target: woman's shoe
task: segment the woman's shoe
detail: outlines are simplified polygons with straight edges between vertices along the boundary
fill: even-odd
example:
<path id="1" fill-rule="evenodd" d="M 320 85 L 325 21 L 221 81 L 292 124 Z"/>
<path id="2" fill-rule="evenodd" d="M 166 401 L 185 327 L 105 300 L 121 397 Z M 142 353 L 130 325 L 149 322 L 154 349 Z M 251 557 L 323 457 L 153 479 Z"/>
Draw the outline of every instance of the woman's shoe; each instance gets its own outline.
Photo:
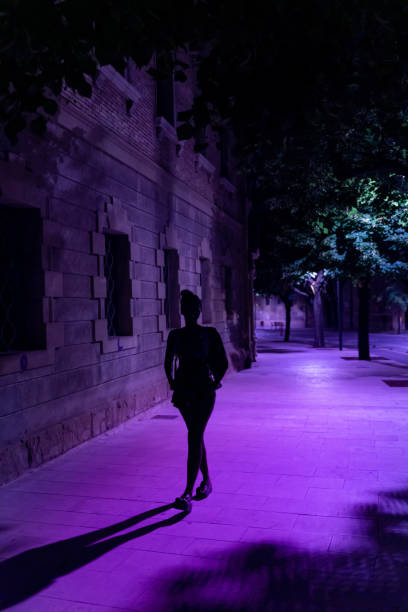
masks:
<path id="1" fill-rule="evenodd" d="M 188 494 L 183 494 L 175 499 L 173 506 L 177 509 L 181 510 L 185 512 L 191 512 L 192 508 L 192 495 Z"/>
<path id="2" fill-rule="evenodd" d="M 196 498 L 200 500 L 207 498 L 211 493 L 212 491 L 212 486 L 210 482 L 207 482 L 203 481 L 196 490 Z"/>

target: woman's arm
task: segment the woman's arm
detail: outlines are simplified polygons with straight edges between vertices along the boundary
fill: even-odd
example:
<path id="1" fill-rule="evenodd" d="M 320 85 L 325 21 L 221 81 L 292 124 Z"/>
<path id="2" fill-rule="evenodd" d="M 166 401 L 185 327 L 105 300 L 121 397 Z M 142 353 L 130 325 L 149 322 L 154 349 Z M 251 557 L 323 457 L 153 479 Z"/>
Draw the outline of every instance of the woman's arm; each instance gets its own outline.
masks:
<path id="1" fill-rule="evenodd" d="M 173 365 L 175 353 L 174 330 L 171 330 L 168 336 L 165 355 L 164 366 L 165 372 L 171 389 L 175 390 L 174 389 Z"/>
<path id="2" fill-rule="evenodd" d="M 210 365 L 214 378 L 214 382 L 215 388 L 217 388 L 225 374 L 228 368 L 228 361 L 223 343 L 221 338 L 218 332 L 215 328 L 212 328 L 212 334 L 210 354 Z"/>

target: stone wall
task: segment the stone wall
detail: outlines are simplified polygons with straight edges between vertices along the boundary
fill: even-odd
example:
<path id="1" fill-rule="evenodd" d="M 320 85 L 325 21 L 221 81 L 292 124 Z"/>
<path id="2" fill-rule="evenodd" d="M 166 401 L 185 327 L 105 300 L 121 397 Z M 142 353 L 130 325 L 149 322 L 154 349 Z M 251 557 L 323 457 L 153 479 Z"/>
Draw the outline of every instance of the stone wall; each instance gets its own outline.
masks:
<path id="1" fill-rule="evenodd" d="M 280 330 L 282 336 L 285 328 L 285 307 L 282 301 L 277 296 L 271 296 L 267 298 L 257 295 L 255 299 L 255 308 L 256 326 Z M 306 300 L 301 296 L 297 296 L 291 310 L 291 329 L 302 329 L 306 327 Z"/>
<path id="2" fill-rule="evenodd" d="M 147 74 L 132 67 L 127 80 L 110 68 L 103 71 L 90 101 L 64 91 L 58 116 L 42 138 L 25 133 L 17 146 L 4 152 L 0 164 L 1 186 L 0 206 L 19 209 L 19 215 L 32 206 L 40 211 L 42 222 L 42 320 L 45 332 L 44 346 L 36 351 L 21 347 L 0 353 L 0 482 L 6 481 L 145 410 L 168 397 L 169 392 L 162 365 L 168 331 L 165 310 L 166 286 L 164 265 L 166 248 L 178 251 L 180 289 L 187 288 L 201 295 L 201 270 L 203 258 L 209 262 L 210 319 L 224 339 L 232 368 L 242 368 L 250 363 L 252 337 L 247 242 L 247 202 L 238 184 L 221 176 L 215 134 L 209 134 L 210 146 L 205 156 L 194 152 L 194 142 L 178 143 L 174 126 L 155 116 L 155 83 Z M 105 233 L 126 235 L 130 248 L 129 269 L 129 334 L 109 337 L 106 311 L 107 293 Z M 175 99 L 179 111 L 184 109 L 192 95 L 186 84 L 176 84 Z M 232 296 L 226 296 L 225 280 L 227 267 L 235 285 Z"/>

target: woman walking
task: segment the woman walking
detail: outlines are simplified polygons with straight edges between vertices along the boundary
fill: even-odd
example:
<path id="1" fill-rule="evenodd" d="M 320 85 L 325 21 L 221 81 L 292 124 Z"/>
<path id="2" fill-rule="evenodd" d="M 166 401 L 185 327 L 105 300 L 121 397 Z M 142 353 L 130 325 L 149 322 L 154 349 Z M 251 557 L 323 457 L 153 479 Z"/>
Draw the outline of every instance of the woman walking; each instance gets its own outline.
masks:
<path id="1" fill-rule="evenodd" d="M 199 326 L 197 322 L 202 308 L 200 299 L 190 291 L 184 289 L 181 293 L 181 312 L 185 320 L 185 327 L 172 330 L 168 335 L 164 367 L 170 386 L 173 391 L 172 402 L 179 409 L 187 427 L 188 435 L 187 480 L 185 491 L 174 501 L 175 508 L 191 512 L 193 489 L 199 471 L 201 469 L 203 480 L 196 490 L 196 498 L 205 499 L 213 491 L 209 474 L 206 451 L 204 443 L 204 432 L 215 403 L 215 390 L 221 386 L 220 382 L 226 372 L 228 364 L 222 340 L 215 328 Z"/>

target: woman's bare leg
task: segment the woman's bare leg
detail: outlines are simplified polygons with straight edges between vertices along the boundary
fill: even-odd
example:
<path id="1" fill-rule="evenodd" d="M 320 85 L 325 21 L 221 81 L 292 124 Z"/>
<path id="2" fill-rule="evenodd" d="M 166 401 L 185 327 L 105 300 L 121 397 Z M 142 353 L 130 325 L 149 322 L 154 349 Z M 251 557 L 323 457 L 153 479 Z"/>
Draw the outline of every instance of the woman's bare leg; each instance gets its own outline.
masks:
<path id="1" fill-rule="evenodd" d="M 184 494 L 192 495 L 194 486 L 200 467 L 202 459 L 202 449 L 204 429 L 194 427 L 188 431 L 188 447 L 187 470 L 187 482 Z"/>
<path id="2" fill-rule="evenodd" d="M 200 469 L 205 481 L 209 480 L 209 474 L 208 469 L 207 456 L 203 437 L 206 426 L 214 405 L 214 400 L 200 407 L 202 409 L 188 413 L 182 410 L 182 415 L 186 423 L 188 431 L 188 447 L 187 470 L 187 481 L 185 490 L 183 494 L 192 495 L 195 482 Z"/>
<path id="3" fill-rule="evenodd" d="M 203 480 L 206 482 L 210 482 L 209 471 L 208 467 L 206 450 L 204 441 L 203 439 L 202 446 L 202 455 L 200 467 L 201 474 L 202 472 Z"/>

